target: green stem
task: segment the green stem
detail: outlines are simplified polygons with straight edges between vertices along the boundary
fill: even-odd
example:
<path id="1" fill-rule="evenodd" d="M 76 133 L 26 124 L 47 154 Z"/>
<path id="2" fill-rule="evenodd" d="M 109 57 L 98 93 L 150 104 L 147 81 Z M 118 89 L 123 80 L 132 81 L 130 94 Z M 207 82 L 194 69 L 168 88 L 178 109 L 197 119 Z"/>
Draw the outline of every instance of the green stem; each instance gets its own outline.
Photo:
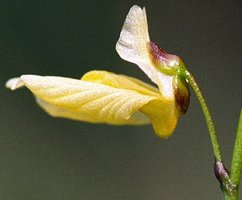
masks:
<path id="1" fill-rule="evenodd" d="M 203 111 L 209 131 L 213 149 L 213 152 L 216 160 L 215 165 L 215 173 L 221 185 L 221 188 L 224 193 L 225 200 L 238 200 L 239 189 L 240 179 L 242 167 L 242 111 L 241 109 L 240 117 L 237 134 L 235 142 L 234 150 L 233 155 L 231 167 L 231 171 L 230 176 L 228 173 L 222 162 L 222 158 L 220 148 L 218 141 L 214 124 L 209 110 L 205 100 L 199 87 L 195 79 L 191 73 L 187 69 L 183 68 L 184 69 L 183 74 L 192 87 L 199 101 Z"/>
<path id="2" fill-rule="evenodd" d="M 192 75 L 188 70 L 185 70 L 184 73 L 185 78 L 186 78 L 192 87 L 199 101 L 203 111 L 206 121 L 209 131 L 212 144 L 213 150 L 214 155 L 217 161 L 222 161 L 222 158 L 220 148 L 218 141 L 214 124 L 209 110 L 204 98 L 200 89 L 195 79 Z"/>
<path id="3" fill-rule="evenodd" d="M 238 199 L 240 182 L 241 173 L 242 165 L 242 109 L 241 109 L 239 122 L 238 127 L 237 134 L 235 142 L 233 154 L 231 166 L 230 179 L 231 181 L 236 187 L 235 195 L 233 196 L 236 198 L 227 198 L 230 200 Z"/>
<path id="4" fill-rule="evenodd" d="M 214 124 L 209 110 L 205 100 L 201 91 L 195 79 L 191 73 L 184 67 L 182 67 L 182 73 L 193 89 L 199 101 L 204 114 L 209 131 L 214 154 L 215 158 L 215 174 L 221 185 L 221 188 L 224 193 L 225 200 L 238 200 L 240 180 L 242 167 L 242 108 L 241 110 L 240 117 L 237 134 L 235 142 L 234 149 L 231 166 L 231 171 L 230 175 L 224 166 L 222 162 L 222 158 L 220 148 L 218 141 Z"/>

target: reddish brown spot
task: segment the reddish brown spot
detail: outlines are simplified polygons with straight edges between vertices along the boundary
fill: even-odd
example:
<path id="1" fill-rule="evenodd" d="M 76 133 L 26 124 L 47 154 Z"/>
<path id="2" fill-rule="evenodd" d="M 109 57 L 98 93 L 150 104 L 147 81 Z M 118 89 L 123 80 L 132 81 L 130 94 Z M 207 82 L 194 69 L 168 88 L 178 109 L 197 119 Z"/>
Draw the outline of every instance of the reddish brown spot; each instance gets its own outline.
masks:
<path id="1" fill-rule="evenodd" d="M 155 64 L 160 61 L 162 60 L 164 61 L 168 61 L 169 56 L 168 56 L 169 54 L 163 49 L 158 46 L 153 42 L 149 42 L 148 44 L 148 48 L 150 55 L 151 59 Z"/>
<path id="2" fill-rule="evenodd" d="M 171 68 L 175 67 L 174 63 L 177 63 L 177 66 L 180 62 L 180 58 L 178 56 L 167 53 L 164 49 L 161 48 L 153 42 L 149 42 L 148 44 L 147 42 L 147 46 L 149 53 L 149 55 L 152 61 L 155 66 L 162 66 L 164 68 L 168 68 L 173 67 Z M 173 62 L 174 61 L 176 62 Z"/>
<path id="3" fill-rule="evenodd" d="M 177 76 L 175 76 L 173 82 L 173 86 L 175 97 L 176 105 L 177 109 L 180 114 L 180 115 L 184 115 L 187 111 L 190 103 L 190 94 L 189 87 L 186 81 L 183 77 Z"/>

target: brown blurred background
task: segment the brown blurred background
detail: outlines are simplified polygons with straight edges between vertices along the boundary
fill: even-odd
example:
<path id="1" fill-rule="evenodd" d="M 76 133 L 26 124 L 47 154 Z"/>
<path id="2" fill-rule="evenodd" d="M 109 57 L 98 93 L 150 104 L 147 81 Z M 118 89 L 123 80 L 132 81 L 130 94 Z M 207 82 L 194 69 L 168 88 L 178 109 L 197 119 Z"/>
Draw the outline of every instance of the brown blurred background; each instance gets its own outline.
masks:
<path id="1" fill-rule="evenodd" d="M 229 167 L 242 99 L 241 87 L 242 83 L 242 5 L 241 1 L 174 1 L 118 1 L 44 0 L 40 1 L 30 0 L 1 0 L 0 5 L 0 153 L 0 200 L 145 200 L 207 200 L 224 199 L 213 174 L 213 156 L 207 129 L 200 107 L 193 93 L 190 108 L 186 116 L 181 118 L 173 136 L 167 140 L 161 140 L 154 134 L 151 126 L 138 127 L 97 125 L 61 119 L 51 118 L 37 106 L 29 91 L 25 89 L 11 92 L 3 87 L 9 78 L 25 74 L 52 75 L 78 78 L 87 71 L 95 69 L 103 69 L 132 76 L 149 81 L 141 71 L 134 65 L 121 60 L 114 49 L 124 20 L 130 7 L 134 4 L 146 7 L 151 39 L 169 52 L 179 55 L 184 59 L 189 69 L 194 73 L 205 95 L 215 121 L 225 163 Z"/>

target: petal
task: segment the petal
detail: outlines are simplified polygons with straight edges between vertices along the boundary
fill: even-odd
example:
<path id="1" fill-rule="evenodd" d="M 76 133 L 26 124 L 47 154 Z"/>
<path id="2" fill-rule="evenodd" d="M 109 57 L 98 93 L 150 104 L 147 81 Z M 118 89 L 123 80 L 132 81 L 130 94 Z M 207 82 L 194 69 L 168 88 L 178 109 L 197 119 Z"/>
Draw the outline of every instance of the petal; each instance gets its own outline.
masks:
<path id="1" fill-rule="evenodd" d="M 173 101 L 167 100 L 163 98 L 159 98 L 151 101 L 143 107 L 142 106 L 141 111 L 145 114 L 150 117 L 155 132 L 159 137 L 163 138 L 167 138 L 171 135 L 175 128 L 177 124 L 179 114 L 178 113 L 176 108 L 175 107 L 175 102 Z"/>
<path id="2" fill-rule="evenodd" d="M 38 103 L 46 110 L 53 115 L 67 117 L 73 119 L 81 120 L 91 122 L 101 123 L 103 122 L 113 124 L 143 124 L 148 122 L 147 118 L 139 116 L 144 114 L 135 115 L 133 119 L 131 116 L 150 101 L 156 98 L 155 96 L 150 96 L 141 94 L 135 91 L 115 88 L 97 83 L 93 83 L 85 81 L 59 77 L 46 77 L 31 75 L 22 75 L 15 84 L 19 85 L 20 84 L 24 85 L 33 92 L 38 99 Z M 15 90 L 15 85 L 8 84 L 7 86 Z M 60 110 L 56 111 L 58 107 Z M 11 84 L 11 81 L 7 82 Z"/>
<path id="3" fill-rule="evenodd" d="M 36 101 L 40 107 L 41 107 L 50 115 L 54 117 L 68 118 L 69 119 L 83 121 L 94 123 L 100 123 L 103 121 L 97 121 L 96 119 L 90 118 L 87 115 L 83 114 L 80 112 L 73 111 L 69 109 L 66 109 L 56 105 L 48 103 L 45 101 L 37 97 L 36 96 Z M 139 111 L 136 111 L 130 118 L 126 120 L 122 123 L 113 123 L 109 121 L 105 123 L 107 123 L 115 125 L 115 124 L 118 125 L 141 125 L 150 124 L 151 122 L 149 118 L 143 113 Z"/>
<path id="4" fill-rule="evenodd" d="M 156 88 L 150 85 L 135 78 L 123 75 L 111 73 L 112 72 L 97 70 L 96 70 L 85 73 L 81 79 L 82 80 L 92 82 L 100 83 L 106 85 L 116 88 L 120 88 L 124 89 L 133 90 L 145 95 L 158 96 L 160 96 L 159 90 Z"/>
<path id="5" fill-rule="evenodd" d="M 144 7 L 143 10 L 139 7 L 135 5 L 130 10 L 126 18 L 121 31 L 119 40 L 116 45 L 116 49 L 121 58 L 130 62 L 137 64 L 141 69 L 154 83 L 158 85 L 159 88 L 162 95 L 168 98 L 173 98 L 172 77 L 161 73 L 157 66 L 156 67 L 150 57 L 149 48 L 150 41 L 149 37 L 147 21 L 146 12 Z"/>
<path id="6" fill-rule="evenodd" d="M 144 57 L 144 54 L 148 56 L 146 48 L 146 43 L 150 42 L 148 31 L 148 27 L 145 8 L 142 9 L 136 5 L 132 7 L 131 8 L 126 18 L 118 41 L 116 47 L 116 49 L 122 58 L 131 62 L 133 61 L 131 60 L 138 60 L 141 62 L 146 62 L 146 57 Z"/>
<path id="7" fill-rule="evenodd" d="M 176 112 L 174 101 L 164 98 L 157 93 L 155 88 L 135 79 L 128 77 L 100 71 L 94 71 L 86 74 L 83 78 L 84 80 L 78 80 L 67 78 L 46 76 L 46 77 L 31 75 L 24 75 L 17 79 L 12 79 L 7 82 L 6 86 L 12 89 L 16 89 L 20 86 L 25 86 L 33 92 L 36 97 L 38 104 L 48 113 L 53 116 L 62 117 L 77 120 L 98 123 L 106 123 L 118 125 L 127 124 L 138 125 L 152 122 L 155 132 L 161 137 L 166 138 L 172 133 L 176 125 L 178 116 Z M 112 78 L 116 78 L 116 82 L 111 83 Z M 135 91 L 130 89 L 136 87 L 139 88 Z M 90 82 L 85 79 L 91 79 L 95 82 Z M 103 81 L 101 81 L 101 76 L 104 76 Z M 127 89 L 119 89 L 122 86 Z M 107 85 L 108 82 L 111 86 Z M 128 82 L 127 86 L 124 85 Z"/>
<path id="8" fill-rule="evenodd" d="M 148 116 L 149 116 L 152 121 L 153 126 L 157 135 L 163 138 L 167 138 L 171 134 L 175 128 L 177 123 L 178 115 L 177 109 L 175 109 L 175 105 L 174 101 L 162 98 L 158 93 L 159 91 L 154 87 L 134 78 L 122 75 L 119 75 L 105 71 L 91 71 L 83 75 L 82 80 L 92 81 L 97 82 L 117 88 L 123 88 L 137 91 L 140 93 L 147 95 L 153 95 L 159 97 L 155 100 L 151 101 L 143 107 L 140 110 Z"/>
<path id="9" fill-rule="evenodd" d="M 16 89 L 24 86 L 23 82 L 19 81 L 19 78 L 13 78 L 9 80 L 8 80 L 5 85 L 6 87 L 12 90 L 15 90 Z"/>

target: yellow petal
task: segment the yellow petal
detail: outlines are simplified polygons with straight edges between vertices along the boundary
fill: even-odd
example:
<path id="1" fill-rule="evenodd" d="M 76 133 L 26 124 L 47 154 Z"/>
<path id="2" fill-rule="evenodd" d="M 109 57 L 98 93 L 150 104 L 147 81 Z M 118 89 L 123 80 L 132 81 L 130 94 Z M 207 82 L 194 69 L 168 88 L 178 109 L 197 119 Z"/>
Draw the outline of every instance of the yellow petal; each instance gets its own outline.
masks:
<path id="1" fill-rule="evenodd" d="M 89 115 L 84 114 L 80 112 L 73 111 L 70 109 L 66 109 L 56 105 L 48 103 L 45 101 L 37 97 L 36 100 L 36 101 L 40 107 L 41 107 L 50 115 L 54 117 L 68 118 L 69 119 L 83 121 L 94 123 L 101 123 L 105 121 L 98 121 L 92 117 L 89 117 Z M 141 112 L 140 111 L 136 111 L 130 118 L 126 120 L 122 123 L 113 123 L 113 121 L 109 121 L 105 123 L 116 125 L 141 125 L 150 124 L 151 122 L 149 118 Z"/>
<path id="2" fill-rule="evenodd" d="M 145 105 L 140 110 L 148 116 L 149 116 L 151 120 L 156 133 L 163 138 L 167 138 L 172 133 L 176 126 L 178 117 L 178 113 L 175 107 L 175 102 L 170 99 L 166 99 L 161 96 L 156 88 L 137 79 L 130 77 L 122 75 L 118 75 L 110 72 L 104 71 L 90 71 L 83 76 L 82 79 L 83 80 L 96 82 L 107 85 L 117 88 L 122 88 L 131 90 L 135 90 L 140 93 L 147 95 L 150 95 L 158 97 L 157 99 L 151 101 Z"/>
<path id="3" fill-rule="evenodd" d="M 81 79 L 82 80 L 92 82 L 99 83 L 110 86 L 115 88 L 119 88 L 136 91 L 142 94 L 147 95 L 156 96 L 160 96 L 159 91 L 158 89 L 150 85 L 135 78 L 123 75 L 111 73 L 112 72 L 97 70 L 96 70 L 85 73 Z"/>
<path id="4" fill-rule="evenodd" d="M 15 89 L 21 86 L 26 86 L 36 96 L 37 102 L 46 112 L 53 116 L 96 123 L 105 123 L 118 125 L 127 124 L 138 125 L 152 122 L 155 132 L 161 137 L 166 138 L 172 133 L 176 125 L 178 116 L 174 104 L 175 106 L 174 100 L 164 98 L 157 93 L 157 89 L 136 79 L 124 76 L 101 71 L 92 71 L 83 76 L 83 80 L 77 80 L 68 78 L 45 76 L 47 77 L 32 75 L 24 75 L 19 78 L 11 79 L 7 82 L 6 86 L 12 89 Z"/>
<path id="5" fill-rule="evenodd" d="M 174 95 L 172 87 L 172 77 L 161 73 L 158 69 L 153 63 L 150 57 L 148 46 L 150 41 L 149 37 L 147 20 L 145 8 L 143 10 L 139 7 L 135 5 L 130 10 L 126 18 L 121 31 L 119 40 L 116 45 L 116 49 L 121 58 L 130 62 L 137 64 L 140 68 L 151 80 L 153 82 L 158 85 L 162 95 L 172 99 Z"/>
<path id="6" fill-rule="evenodd" d="M 141 112 L 145 114 L 150 117 L 155 132 L 159 137 L 163 138 L 167 138 L 171 135 L 175 128 L 177 124 L 178 117 L 179 115 L 175 107 L 175 102 L 167 99 L 160 98 L 151 101 L 141 108 Z"/>
<path id="7" fill-rule="evenodd" d="M 127 124 L 131 123 L 142 124 L 147 123 L 147 118 L 136 115 L 131 120 L 131 116 L 147 103 L 157 97 L 153 96 L 143 95 L 137 92 L 131 90 L 119 89 L 96 83 L 60 77 L 46 77 L 31 75 L 23 75 L 17 81 L 13 82 L 18 85 L 20 84 L 24 85 L 34 93 L 38 98 L 42 100 L 40 104 L 44 107 L 44 102 L 50 104 L 44 108 L 50 112 L 50 105 L 51 105 L 55 106 L 51 108 L 61 108 L 60 113 L 70 112 L 67 117 L 66 113 L 63 117 L 92 122 L 104 122 L 112 124 Z M 15 85 L 6 84 L 9 88 L 15 89 Z M 8 83 L 12 83 L 11 79 Z M 52 113 L 57 113 L 56 110 Z M 73 114 L 71 118 L 71 114 Z"/>

